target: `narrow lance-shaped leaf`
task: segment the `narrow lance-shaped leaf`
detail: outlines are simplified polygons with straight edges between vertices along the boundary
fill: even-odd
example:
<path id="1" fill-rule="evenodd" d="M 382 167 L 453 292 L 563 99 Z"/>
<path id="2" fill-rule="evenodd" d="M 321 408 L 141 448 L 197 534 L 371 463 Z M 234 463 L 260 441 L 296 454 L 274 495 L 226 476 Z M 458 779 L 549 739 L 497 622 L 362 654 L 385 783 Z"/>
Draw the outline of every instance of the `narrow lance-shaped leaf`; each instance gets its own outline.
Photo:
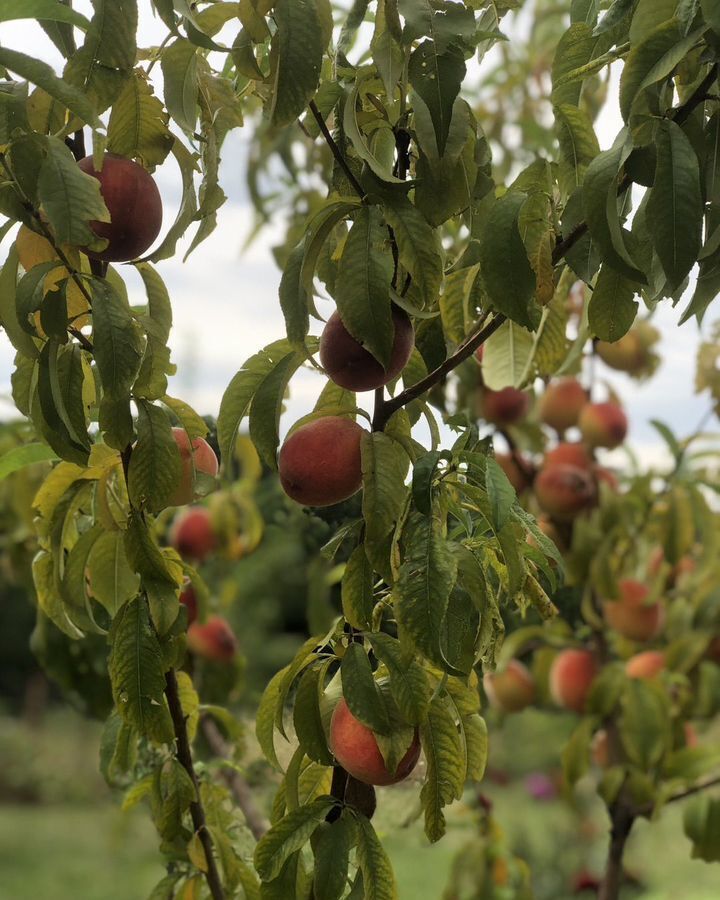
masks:
<path id="1" fill-rule="evenodd" d="M 393 263 L 388 241 L 388 236 L 378 208 L 362 207 L 357 213 L 347 238 L 340 261 L 335 296 L 339 314 L 345 326 L 353 337 L 364 345 L 383 366 L 388 366 L 392 350 L 393 330 L 390 295 L 390 286 L 393 269 Z"/>
<path id="2" fill-rule="evenodd" d="M 426 105 L 433 122 L 439 155 L 443 155 L 450 127 L 453 107 L 466 71 L 462 50 L 455 44 L 450 44 L 440 53 L 435 41 L 425 39 L 413 52 L 410 58 L 408 68 L 408 76 L 413 89 Z"/>
<path id="3" fill-rule="evenodd" d="M 323 50 L 321 29 L 315 0 L 276 0 L 273 12 L 277 28 L 273 41 L 273 49 L 275 53 L 272 102 L 270 112 L 271 122 L 276 126 L 287 125 L 300 115 L 318 87 Z"/>
<path id="4" fill-rule="evenodd" d="M 493 308 L 515 322 L 531 330 L 539 319 L 539 313 L 532 305 L 536 287 L 536 279 L 528 259 L 518 226 L 518 216 L 528 195 L 518 192 L 508 192 L 491 207 L 482 236 L 480 251 L 481 275 Z"/>
<path id="5" fill-rule="evenodd" d="M 668 281 L 673 289 L 678 288 L 691 270 L 700 251 L 702 236 L 703 206 L 698 159 L 690 141 L 678 124 L 668 119 L 664 119 L 659 123 L 656 138 L 657 163 L 654 182 L 647 204 L 648 221 L 652 223 L 650 231 L 654 246 Z"/>

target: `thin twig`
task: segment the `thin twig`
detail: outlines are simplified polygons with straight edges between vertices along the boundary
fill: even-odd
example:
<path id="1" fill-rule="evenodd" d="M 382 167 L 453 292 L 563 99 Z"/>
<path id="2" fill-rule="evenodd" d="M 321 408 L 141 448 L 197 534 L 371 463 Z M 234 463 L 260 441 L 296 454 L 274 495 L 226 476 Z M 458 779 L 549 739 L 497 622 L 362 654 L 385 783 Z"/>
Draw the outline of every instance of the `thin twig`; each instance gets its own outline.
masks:
<path id="1" fill-rule="evenodd" d="M 94 352 L 93 344 L 81 331 L 71 326 L 69 326 L 67 330 L 71 335 L 77 339 L 84 349 L 91 353 Z"/>
<path id="2" fill-rule="evenodd" d="M 342 168 L 353 188 L 361 199 L 364 199 L 366 193 L 352 171 L 332 136 L 314 100 L 310 100 L 309 107 L 314 116 L 323 136 L 338 164 Z"/>
<path id="3" fill-rule="evenodd" d="M 189 806 L 194 829 L 202 845 L 207 865 L 205 875 L 213 900 L 224 900 L 225 896 L 213 850 L 212 840 L 207 827 L 204 809 L 200 799 L 199 783 L 195 771 L 187 732 L 185 716 L 182 709 L 175 670 L 171 667 L 165 675 L 165 692 L 174 728 L 178 760 L 188 774 L 195 788 L 196 798 Z"/>
<path id="4" fill-rule="evenodd" d="M 257 841 L 267 832 L 269 826 L 255 804 L 250 787 L 247 782 L 237 770 L 224 768 L 221 773 L 243 814 L 249 829 Z M 231 757 L 231 749 L 213 720 L 205 715 L 201 720 L 201 728 L 210 748 L 215 756 L 226 759 Z"/>
<path id="5" fill-rule="evenodd" d="M 417 383 L 407 388 L 395 397 L 384 402 L 373 418 L 373 431 L 382 430 L 390 417 L 398 410 L 419 397 L 436 384 L 463 361 L 471 356 L 480 345 L 499 329 L 506 320 L 506 316 L 499 314 L 493 318 L 491 322 L 478 330 L 450 356 L 440 365 Z"/>
<path id="6" fill-rule="evenodd" d="M 720 785 L 720 775 L 710 780 L 696 784 L 665 799 L 664 804 L 672 803 L 680 801 L 696 794 Z M 654 807 L 654 804 L 645 804 L 644 806 L 638 807 L 635 811 L 637 815 L 647 815 L 651 813 Z"/>

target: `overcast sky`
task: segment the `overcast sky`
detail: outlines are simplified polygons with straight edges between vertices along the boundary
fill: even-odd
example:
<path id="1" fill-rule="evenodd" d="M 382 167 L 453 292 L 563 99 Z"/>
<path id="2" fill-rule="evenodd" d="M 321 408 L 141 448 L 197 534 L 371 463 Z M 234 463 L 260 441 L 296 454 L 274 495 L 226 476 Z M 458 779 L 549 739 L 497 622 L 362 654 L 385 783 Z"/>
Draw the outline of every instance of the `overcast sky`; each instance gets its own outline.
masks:
<path id="1" fill-rule="evenodd" d="M 268 230 L 242 254 L 241 248 L 254 219 L 244 185 L 243 164 L 246 154 L 246 138 L 241 131 L 233 133 L 224 146 L 220 180 L 229 198 L 218 214 L 218 229 L 182 264 L 182 253 L 158 265 L 173 301 L 174 323 L 170 344 L 180 373 L 171 380 L 170 393 L 187 400 L 201 413 L 217 413 L 222 392 L 244 360 L 264 345 L 285 334 L 277 294 L 280 274 L 271 256 L 272 235 Z M 630 443 L 646 462 L 657 459 L 661 449 L 654 431 L 648 424 L 649 418 L 661 418 L 680 435 L 692 431 L 709 404 L 693 394 L 694 358 L 699 337 L 697 327 L 691 322 L 678 329 L 676 325 L 685 300 L 674 309 L 666 301 L 653 322 L 663 331 L 662 353 L 663 363 L 655 378 L 643 385 L 603 368 L 602 375 L 612 382 L 625 402 L 631 422 Z M 59 67 L 59 56 L 35 22 L 15 22 L 0 26 L 0 41 L 4 45 L 40 56 Z M 282 430 L 310 410 L 323 382 L 321 375 L 303 371 L 294 380 Z M 165 227 L 173 221 L 180 196 L 179 172 L 171 158 L 155 175 L 164 199 Z M 618 91 L 610 89 L 611 100 L 597 124 L 601 148 L 609 147 L 622 124 L 614 100 Z M 148 0 L 140 0 L 141 16 L 139 43 L 147 47 L 164 37 L 164 26 L 152 17 Z M 0 393 L 8 397 L 13 351 L 4 335 L 0 334 Z M 145 302 L 141 285 L 131 265 L 120 269 L 128 281 L 132 303 Z M 92 9 L 88 0 L 77 0 L 74 7 L 90 16 Z M 512 36 L 512 20 L 504 19 L 503 30 Z M 1 249 L 7 251 L 8 238 Z"/>

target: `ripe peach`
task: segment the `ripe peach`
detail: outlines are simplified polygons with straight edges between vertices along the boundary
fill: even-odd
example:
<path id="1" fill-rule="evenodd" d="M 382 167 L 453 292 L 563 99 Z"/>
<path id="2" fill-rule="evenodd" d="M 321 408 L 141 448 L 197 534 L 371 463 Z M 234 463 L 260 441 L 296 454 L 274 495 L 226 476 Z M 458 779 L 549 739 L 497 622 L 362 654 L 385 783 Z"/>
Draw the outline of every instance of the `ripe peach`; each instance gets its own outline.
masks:
<path id="1" fill-rule="evenodd" d="M 619 595 L 617 600 L 608 600 L 603 602 L 603 614 L 608 625 L 624 637 L 637 641 L 647 641 L 657 636 L 664 625 L 664 609 L 658 601 L 647 605 L 645 601 L 649 594 L 649 588 L 641 582 L 631 579 L 624 579 L 619 582 Z"/>
<path id="2" fill-rule="evenodd" d="M 332 715 L 329 740 L 330 748 L 338 763 L 354 778 L 366 784 L 379 785 L 389 785 L 397 783 L 409 775 L 417 763 L 420 753 L 420 743 L 417 728 L 410 746 L 394 772 L 389 771 L 379 749 L 374 732 L 353 716 L 343 697 L 338 703 Z"/>
<path id="3" fill-rule="evenodd" d="M 570 521 L 580 513 L 594 505 L 597 497 L 596 485 L 590 474 L 582 469 L 571 465 L 560 464 L 542 468 L 535 481 L 534 488 L 536 498 L 543 511 L 559 521 Z"/>
<path id="4" fill-rule="evenodd" d="M 597 673 L 597 665 L 594 657 L 589 651 L 580 649 L 567 649 L 560 652 L 555 658 L 551 666 L 549 676 L 550 694 L 556 704 L 570 710 L 580 713 L 584 711 L 587 696 Z"/>
<path id="5" fill-rule="evenodd" d="M 104 157 L 101 172 L 95 170 L 92 156 L 85 157 L 78 164 L 82 171 L 98 179 L 102 196 L 112 219 L 109 223 L 96 221 L 91 223 L 92 230 L 100 237 L 108 240 L 108 244 L 103 251 L 86 250 L 87 256 L 106 261 L 127 261 L 136 259 L 148 249 L 158 236 L 162 223 L 162 201 L 155 181 L 145 169 L 134 161 L 107 152 Z"/>
<path id="6" fill-rule="evenodd" d="M 387 371 L 364 346 L 348 332 L 337 311 L 330 316 L 321 335 L 319 351 L 321 364 L 332 381 L 345 389 L 353 391 L 369 391 L 388 383 L 400 373 L 407 363 L 414 346 L 414 330 L 408 315 L 397 306 L 393 306 L 392 313 L 394 332 L 392 351 Z"/>
<path id="7" fill-rule="evenodd" d="M 528 394 L 512 387 L 507 387 L 497 391 L 485 388 L 482 393 L 482 402 L 483 416 L 486 421 L 501 427 L 514 424 L 520 421 L 527 414 L 530 404 L 530 399 Z"/>
<path id="8" fill-rule="evenodd" d="M 646 354 L 639 337 L 635 331 L 631 330 L 618 340 L 614 342 L 597 341 L 595 347 L 597 354 L 606 365 L 613 369 L 631 374 L 638 372 L 642 369 L 645 361 Z"/>
<path id="9" fill-rule="evenodd" d="M 665 657 L 663 653 L 659 651 L 649 650 L 637 654 L 627 660 L 625 667 L 625 671 L 630 678 L 641 679 L 652 679 L 666 667 Z"/>
<path id="10" fill-rule="evenodd" d="M 531 482 L 528 473 L 530 466 L 528 463 L 527 468 L 519 466 L 512 454 L 498 453 L 495 458 L 515 490 L 518 495 L 528 488 Z"/>
<path id="11" fill-rule="evenodd" d="M 621 445 L 626 436 L 628 427 L 627 417 L 620 406 L 611 402 L 587 404 L 580 413 L 579 424 L 584 441 L 591 447 L 601 447 L 613 449 Z"/>
<path id="12" fill-rule="evenodd" d="M 533 702 L 535 697 L 535 683 L 532 675 L 526 666 L 513 658 L 504 669 L 485 673 L 483 679 L 483 687 L 490 703 L 493 707 L 504 712 L 517 712 L 523 710 Z"/>
<path id="13" fill-rule="evenodd" d="M 179 601 L 187 608 L 187 618 L 188 626 L 192 625 L 197 620 L 198 612 L 198 602 L 196 593 L 192 584 L 189 581 L 183 588 L 180 594 Z"/>
<path id="14" fill-rule="evenodd" d="M 360 445 L 364 429 L 351 419 L 334 416 L 327 416 L 310 422 L 300 427 L 286 439 L 280 451 L 278 465 L 281 484 L 286 494 L 297 502 L 307 506 L 327 506 L 343 501 L 357 492 L 362 484 L 361 454 Z"/>
<path id="15" fill-rule="evenodd" d="M 563 378 L 548 385 L 540 400 L 539 409 L 539 418 L 546 424 L 557 431 L 562 432 L 576 425 L 581 411 L 588 401 L 587 393 L 580 383 L 574 378 Z"/>
<path id="16" fill-rule="evenodd" d="M 188 628 L 187 643 L 188 649 L 196 655 L 212 661 L 227 663 L 232 661 L 237 651 L 237 640 L 227 620 L 219 616 L 212 616 L 204 623 L 195 622 Z"/>
<path id="17" fill-rule="evenodd" d="M 212 521 L 209 511 L 203 507 L 192 507 L 181 512 L 174 521 L 170 536 L 172 544 L 182 557 L 202 562 L 216 547 L 217 540 Z"/>
<path id="18" fill-rule="evenodd" d="M 546 468 L 556 464 L 568 464 L 583 469 L 590 469 L 592 465 L 592 459 L 589 451 L 585 444 L 579 443 L 561 442 L 554 448 L 546 452 L 543 463 Z"/>
<path id="19" fill-rule="evenodd" d="M 219 466 L 217 456 L 206 440 L 199 437 L 191 441 L 185 429 L 180 427 L 173 427 L 172 434 L 180 452 L 182 467 L 181 479 L 170 498 L 168 505 L 173 506 L 184 505 L 191 502 L 195 498 L 194 483 L 194 477 L 197 472 L 214 477 L 218 474 Z"/>

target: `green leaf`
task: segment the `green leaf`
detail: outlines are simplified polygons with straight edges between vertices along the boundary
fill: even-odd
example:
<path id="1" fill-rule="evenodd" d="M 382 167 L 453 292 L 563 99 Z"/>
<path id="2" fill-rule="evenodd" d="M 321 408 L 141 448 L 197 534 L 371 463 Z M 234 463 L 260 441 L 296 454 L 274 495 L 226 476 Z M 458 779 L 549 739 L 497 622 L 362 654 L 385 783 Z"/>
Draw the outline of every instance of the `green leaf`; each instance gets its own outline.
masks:
<path id="1" fill-rule="evenodd" d="M 82 464 L 87 463 L 90 446 L 82 398 L 83 373 L 80 348 L 70 345 L 62 347 L 53 338 L 46 342 L 41 353 L 38 368 L 38 396 L 41 413 L 47 429 L 43 429 L 43 434 L 48 442 L 62 458 Z"/>
<path id="2" fill-rule="evenodd" d="M 302 113 L 318 86 L 323 52 L 322 33 L 315 0 L 276 0 L 273 13 L 277 29 L 272 41 L 272 52 L 275 57 L 270 114 L 271 123 L 276 126 L 288 125 Z"/>
<path id="3" fill-rule="evenodd" d="M 381 431 L 362 435 L 361 444 L 361 461 L 363 476 L 363 490 L 362 505 L 365 522 L 365 544 L 376 546 L 382 543 L 394 528 L 399 518 L 405 500 L 406 492 L 404 480 L 408 470 L 409 461 L 405 453 L 399 445 Z"/>
<path id="4" fill-rule="evenodd" d="M 462 796 L 467 765 L 465 745 L 445 697 L 440 694 L 433 699 L 428 712 L 428 721 L 421 729 L 421 739 L 427 765 L 427 775 L 421 791 L 421 800 L 425 817 L 425 832 L 431 843 L 438 840 L 445 834 L 445 820 L 442 808 Z"/>
<path id="5" fill-rule="evenodd" d="M 217 423 L 218 439 L 222 461 L 230 459 L 240 423 L 249 411 L 254 395 L 264 380 L 283 359 L 287 358 L 292 349 L 288 341 L 284 339 L 269 345 L 247 360 L 241 369 L 233 378 L 224 393 L 221 403 Z"/>
<path id="6" fill-rule="evenodd" d="M 286 668 L 276 673 L 270 680 L 263 692 L 255 719 L 255 733 L 262 751 L 266 758 L 279 771 L 281 767 L 277 757 L 274 742 L 275 721 L 279 712 L 282 717 L 282 706 L 285 695 L 284 686 L 286 674 Z"/>
<path id="7" fill-rule="evenodd" d="M 412 277 L 413 286 L 417 288 L 424 307 L 432 309 L 436 308 L 443 276 L 443 258 L 441 246 L 437 232 L 430 226 L 420 211 L 405 197 L 399 196 L 385 202 L 384 211 L 387 224 L 392 228 L 397 245 L 400 263 Z"/>
<path id="8" fill-rule="evenodd" d="M 527 379 L 527 372 L 533 355 L 534 339 L 531 332 L 511 321 L 505 322 L 485 343 L 482 361 L 482 371 L 483 383 L 492 390 L 500 390 L 509 386 L 520 388 Z"/>
<path id="9" fill-rule="evenodd" d="M 188 132 L 194 132 L 197 119 L 198 109 L 197 47 L 182 38 L 178 38 L 163 51 L 161 59 L 161 68 L 163 76 L 165 105 L 173 120 Z"/>
<path id="10" fill-rule="evenodd" d="M 140 735 L 162 743 L 170 743 L 173 739 L 173 726 L 164 698 L 165 682 L 160 645 L 151 624 L 148 606 L 140 597 L 128 602 L 118 613 L 113 623 L 110 634 L 111 649 L 108 666 L 116 707 L 124 721 L 136 728 Z"/>
<path id="11" fill-rule="evenodd" d="M 691 799 L 685 809 L 683 817 L 683 826 L 685 835 L 692 841 L 693 845 L 691 855 L 693 859 L 701 859 L 707 862 L 720 862 L 720 799 L 705 794 L 701 794 Z"/>
<path id="12" fill-rule="evenodd" d="M 103 112 L 115 101 L 134 66 L 137 52 L 136 35 L 138 21 L 137 0 L 93 0 L 94 13 L 82 46 L 70 56 L 63 74 L 64 80 L 82 90 L 92 101 L 97 112 Z"/>
<path id="13" fill-rule="evenodd" d="M 333 758 L 327 746 L 327 741 L 323 727 L 320 706 L 320 700 L 323 688 L 322 679 L 327 666 L 308 668 L 302 676 L 299 682 L 295 698 L 293 718 L 295 729 L 300 745 L 308 757 L 321 765 L 330 766 L 333 762 Z"/>
<path id="14" fill-rule="evenodd" d="M 263 379 L 256 388 L 250 409 L 249 428 L 251 438 L 259 455 L 265 464 L 272 469 L 277 469 L 277 450 L 279 442 L 279 424 L 286 390 L 288 383 L 303 361 L 303 355 L 293 351 L 281 359 L 278 363 Z"/>
<path id="15" fill-rule="evenodd" d="M 38 348 L 28 332 L 23 326 L 22 321 L 19 317 L 16 301 L 18 284 L 17 279 L 19 262 L 15 243 L 10 248 L 5 262 L 0 271 L 0 323 L 13 346 L 25 357 L 31 359 L 37 358 L 39 354 Z"/>
<path id="16" fill-rule="evenodd" d="M 30 443 L 22 446 L 15 447 L 0 456 L 0 482 L 11 474 L 28 466 L 47 461 L 54 461 L 59 458 L 52 449 L 43 443 Z"/>
<path id="17" fill-rule="evenodd" d="M 46 21 L 64 22 L 86 31 L 90 23 L 87 18 L 78 12 L 55 0 L 0 0 L 0 21 L 9 21 L 30 18 Z"/>
<path id="18" fill-rule="evenodd" d="M 645 283 L 647 279 L 637 267 L 627 248 L 618 210 L 618 173 L 628 153 L 628 149 L 619 142 L 612 149 L 598 154 L 589 165 L 584 178 L 582 199 L 585 217 L 590 233 L 599 246 L 607 263 L 626 276 Z"/>
<path id="19" fill-rule="evenodd" d="M 574 189 L 581 185 L 588 166 L 601 150 L 590 117 L 584 109 L 565 104 L 555 107 L 555 118 L 560 151 L 560 167 L 558 177 L 565 194 L 570 195 Z"/>
<path id="20" fill-rule="evenodd" d="M 613 0 L 612 4 L 596 27 L 593 33 L 597 35 L 611 30 L 623 20 L 628 14 L 635 4 L 636 0 Z"/>
<path id="21" fill-rule="evenodd" d="M 321 797 L 290 812 L 267 832 L 261 839 L 255 849 L 254 858 L 255 868 L 263 881 L 271 881 L 279 875 L 285 863 L 293 853 L 302 848 L 329 811 L 336 805 L 336 801 L 329 797 Z"/>
<path id="22" fill-rule="evenodd" d="M 38 198 L 52 228 L 57 241 L 81 247 L 94 243 L 97 239 L 89 224 L 91 220 L 108 222 L 111 218 L 100 193 L 100 184 L 98 179 L 81 172 L 69 148 L 60 139 L 49 137 L 46 144 L 47 152 L 38 176 Z"/>
<path id="23" fill-rule="evenodd" d="M 639 304 L 634 298 L 640 286 L 615 270 L 609 264 L 603 264 L 588 306 L 588 317 L 591 333 L 603 341 L 613 342 L 619 340 L 629 329 L 636 317 Z"/>
<path id="24" fill-rule="evenodd" d="M 90 280 L 93 299 L 93 340 L 94 354 L 105 396 L 112 399 L 123 400 L 129 396 L 130 390 L 138 372 L 142 356 L 139 339 L 129 305 L 111 285 L 107 280 L 94 278 Z"/>
<path id="25" fill-rule="evenodd" d="M 445 668 L 445 662 L 440 647 L 441 626 L 447 609 L 449 597 L 457 576 L 457 563 L 448 546 L 437 519 L 418 516 L 413 517 L 402 533 L 406 548 L 394 590 L 394 603 L 401 634 L 407 636 L 418 649 L 431 661 Z"/>
<path id="26" fill-rule="evenodd" d="M 194 173 L 198 170 L 197 155 L 190 152 L 179 139 L 174 141 L 170 150 L 177 162 L 180 169 L 182 181 L 182 200 L 175 221 L 166 234 L 161 244 L 148 259 L 154 263 L 169 258 L 175 254 L 177 242 L 183 235 L 195 217 L 198 206 L 194 183 Z"/>
<path id="27" fill-rule="evenodd" d="M 197 798 L 194 784 L 188 773 L 177 759 L 171 758 L 155 771 L 151 796 L 151 807 L 153 820 L 161 837 L 168 841 L 180 836 L 183 830 L 183 814 Z"/>
<path id="28" fill-rule="evenodd" d="M 373 572 L 363 544 L 359 544 L 353 551 L 346 564 L 341 583 L 341 593 L 343 614 L 352 627 L 362 630 L 370 627 L 374 607 L 373 586 Z M 3 463 L 0 458 L 0 468 Z"/>
<path id="29" fill-rule="evenodd" d="M 283 313 L 288 340 L 292 347 L 299 349 L 304 348 L 304 342 L 309 330 L 309 304 L 310 298 L 301 276 L 306 252 L 306 243 L 303 241 L 291 251 L 285 264 L 279 286 L 279 296 L 281 309 Z M 309 280 L 312 282 L 312 272 Z"/>
<path id="30" fill-rule="evenodd" d="M 658 764 L 670 746 L 671 738 L 669 700 L 660 687 L 639 679 L 628 679 L 621 701 L 622 713 L 619 722 L 619 734 L 624 747 L 630 759 L 637 765 L 646 771 Z"/>
<path id="31" fill-rule="evenodd" d="M 454 104 L 459 92 L 466 70 L 462 50 L 455 44 L 448 45 L 441 53 L 434 40 L 424 40 L 413 52 L 408 63 L 408 75 L 412 88 L 428 109 L 434 128 L 439 156 L 443 155 L 448 137 Z"/>
<path id="32" fill-rule="evenodd" d="M 403 718 L 411 725 L 419 725 L 425 720 L 431 696 L 430 685 L 425 671 L 408 650 L 403 649 L 399 641 L 381 632 L 368 634 L 368 636 L 376 656 L 383 662 L 388 670 L 392 695 Z"/>
<path id="33" fill-rule="evenodd" d="M 178 592 L 184 578 L 183 568 L 181 564 L 164 556 L 160 551 L 140 513 L 133 511 L 130 516 L 125 534 L 125 550 L 131 569 L 141 576 L 142 586 L 148 597 L 154 628 L 163 635 L 170 628 L 177 617 L 179 607 Z"/>
<path id="34" fill-rule="evenodd" d="M 645 89 L 670 76 L 707 29 L 706 25 L 700 26 L 685 37 L 682 33 L 682 29 L 678 20 L 673 18 L 659 25 L 643 40 L 633 48 L 626 59 L 620 81 L 620 108 L 625 122 L 629 120 L 633 105 Z"/>
<path id="35" fill-rule="evenodd" d="M 590 27 L 584 23 L 573 23 L 561 38 L 556 49 L 552 69 L 552 77 L 553 87 L 551 96 L 552 104 L 578 106 L 582 88 L 582 78 L 575 79 L 571 77 L 579 70 L 583 73 L 585 67 L 608 49 L 609 42 L 606 37 L 595 35 Z M 588 74 L 592 74 L 592 68 Z"/>
<path id="36" fill-rule="evenodd" d="M 126 82 L 119 96 L 113 105 L 108 126 L 108 151 L 132 159 L 139 160 L 144 167 L 152 169 L 164 161 L 172 148 L 174 139 L 168 128 L 168 116 L 160 100 L 154 96 L 151 86 L 139 72 L 135 72 Z"/>
<path id="37" fill-rule="evenodd" d="M 314 287 L 314 279 L 320 255 L 334 228 L 352 212 L 360 206 L 360 201 L 352 198 L 342 198 L 332 195 L 315 213 L 307 222 L 302 263 L 300 275 L 300 282 L 307 296 L 304 301 L 307 304 L 312 296 Z M 295 291 L 294 281 L 291 281 L 290 288 Z M 291 265 L 289 260 L 285 268 Z M 293 271 L 293 279 L 297 276 Z M 283 299 L 281 294 L 281 305 Z M 286 315 L 286 324 L 288 320 Z"/>
<path id="38" fill-rule="evenodd" d="M 701 10 L 706 21 L 716 33 L 720 33 L 720 10 L 714 0 L 700 0 Z"/>
<path id="39" fill-rule="evenodd" d="M 476 781 L 481 781 L 485 773 L 488 757 L 489 743 L 487 726 L 484 719 L 477 713 L 473 713 L 467 716 L 463 716 L 461 720 L 465 737 L 467 756 L 467 765 L 466 778 Z"/>
<path id="40" fill-rule="evenodd" d="M 313 891 L 315 897 L 325 900 L 339 900 L 342 896 L 347 882 L 350 846 L 353 834 L 352 821 L 346 813 L 336 821 L 322 826 L 314 846 L 314 864 Z"/>
<path id="41" fill-rule="evenodd" d="M 137 509 L 144 508 L 156 514 L 167 506 L 183 475 L 183 469 L 178 446 L 173 436 L 170 423 L 165 413 L 161 408 L 143 400 L 138 400 L 137 443 L 133 449 L 128 474 L 128 490 L 131 503 Z"/>
<path id="42" fill-rule="evenodd" d="M 515 322 L 532 330 L 538 317 L 532 305 L 536 287 L 536 277 L 530 265 L 518 225 L 518 216 L 528 195 L 518 192 L 508 192 L 490 208 L 483 234 L 480 250 L 480 259 L 482 279 L 493 308 Z"/>
<path id="43" fill-rule="evenodd" d="M 139 577 L 131 568 L 126 555 L 123 532 L 119 531 L 101 533 L 90 549 L 86 562 L 88 578 L 93 597 L 114 617 L 122 606 L 138 594 L 140 583 Z"/>
<path id="44" fill-rule="evenodd" d="M 589 770 L 590 762 L 591 741 L 593 733 L 597 726 L 597 722 L 592 718 L 584 718 L 573 731 L 562 751 L 562 761 L 564 777 L 570 786 L 574 786 L 581 777 Z"/>
<path id="45" fill-rule="evenodd" d="M 398 896 L 394 873 L 389 859 L 370 821 L 362 814 L 354 812 L 358 826 L 357 831 L 357 864 L 362 873 L 363 895 L 365 900 L 397 900 Z"/>
<path id="46" fill-rule="evenodd" d="M 57 77 L 52 67 L 46 63 L 24 54 L 5 47 L 0 47 L 0 64 L 41 88 L 48 94 L 69 110 L 74 113 L 85 123 L 94 127 L 100 127 L 101 124 L 94 106 L 84 94 L 64 80 Z"/>
<path id="47" fill-rule="evenodd" d="M 657 156 L 656 174 L 647 204 L 648 221 L 652 223 L 650 230 L 653 244 L 671 288 L 675 289 L 680 286 L 696 262 L 702 243 L 703 203 L 698 159 L 691 143 L 679 125 L 669 119 L 663 119 L 658 126 L 655 141 Z"/>
<path id="48" fill-rule="evenodd" d="M 370 168 L 378 178 L 387 183 L 402 183 L 402 179 L 400 179 L 393 174 L 391 164 L 379 158 L 372 150 L 369 142 L 361 128 L 359 117 L 363 116 L 362 95 L 363 88 L 371 81 L 371 76 L 358 78 L 343 107 L 343 128 L 357 154 Z M 383 121 L 374 119 L 372 123 Z M 373 134 L 379 134 L 376 129 Z"/>
<path id="49" fill-rule="evenodd" d="M 390 722 L 384 698 L 378 688 L 373 676 L 372 669 L 366 652 L 360 644 L 352 642 L 348 647 L 342 659 L 341 668 L 343 695 L 352 714 L 376 733 L 388 734 L 390 730 Z"/>
<path id="50" fill-rule="evenodd" d="M 490 509 L 491 524 L 495 530 L 500 531 L 510 519 L 512 508 L 516 500 L 516 494 L 504 471 L 493 457 L 488 456 L 486 463 L 486 484 Z"/>
<path id="51" fill-rule="evenodd" d="M 356 340 L 360 341 L 385 368 L 389 363 L 392 349 L 393 337 L 390 290 L 393 268 L 393 261 L 387 241 L 388 237 L 378 208 L 363 207 L 358 212 L 348 235 L 340 261 L 335 293 L 338 311 L 345 327 Z"/>
<path id="52" fill-rule="evenodd" d="M 83 637 L 83 633 L 72 620 L 64 604 L 55 579 L 55 563 L 52 554 L 41 550 L 34 558 L 32 562 L 32 576 L 38 605 L 47 618 L 65 634 L 73 640 Z"/>

